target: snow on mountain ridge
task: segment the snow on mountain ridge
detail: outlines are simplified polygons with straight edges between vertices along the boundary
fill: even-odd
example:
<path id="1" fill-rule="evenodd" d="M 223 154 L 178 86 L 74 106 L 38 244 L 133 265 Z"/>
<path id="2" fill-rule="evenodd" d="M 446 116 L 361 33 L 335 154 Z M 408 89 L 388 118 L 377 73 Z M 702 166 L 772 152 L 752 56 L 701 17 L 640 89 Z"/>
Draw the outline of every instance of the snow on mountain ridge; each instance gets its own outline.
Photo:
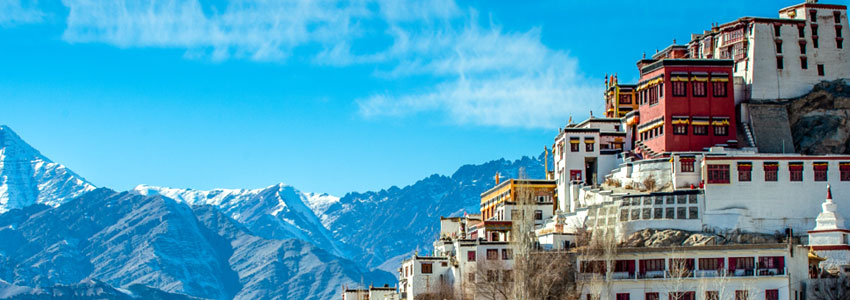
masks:
<path id="1" fill-rule="evenodd" d="M 5 125 L 0 125 L 0 213 L 17 208 L 21 208 L 35 204 L 43 204 L 55 207 L 73 198 L 95 189 L 95 186 L 62 165 L 53 162 L 24 141 L 13 131 Z"/>
<path id="2" fill-rule="evenodd" d="M 323 224 L 325 220 L 317 216 L 315 208 L 320 209 L 334 203 L 340 198 L 324 194 L 303 193 L 291 186 L 282 183 L 259 189 L 226 189 L 198 190 L 140 185 L 134 188 L 132 192 L 142 195 L 160 195 L 192 205 L 211 205 L 217 207 L 224 213 L 243 224 L 257 234 L 266 238 L 277 239 L 296 238 L 314 243 L 319 247 L 335 255 L 343 257 L 350 257 L 351 250 L 336 239 Z"/>

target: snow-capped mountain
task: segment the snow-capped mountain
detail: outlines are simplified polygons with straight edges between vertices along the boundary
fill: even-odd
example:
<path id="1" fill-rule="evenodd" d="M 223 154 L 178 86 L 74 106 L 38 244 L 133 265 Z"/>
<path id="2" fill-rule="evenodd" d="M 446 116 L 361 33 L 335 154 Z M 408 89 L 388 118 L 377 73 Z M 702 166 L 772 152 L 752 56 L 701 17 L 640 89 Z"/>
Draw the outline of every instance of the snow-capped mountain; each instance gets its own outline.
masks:
<path id="1" fill-rule="evenodd" d="M 67 200 L 78 196 L 95 188 L 92 184 L 62 165 L 51 161 L 25 142 L 14 132 L 6 126 L 0 124 L 0 213 L 13 209 L 20 208 L 35 204 L 43 204 L 53 206 L 58 206 Z"/>
<path id="2" fill-rule="evenodd" d="M 99 189 L 63 166 L 48 160 L 5 126 L 0 126 L 0 239 L 0 293 L 13 293 L 22 299 L 48 298 L 52 292 L 93 295 L 102 290 L 117 299 L 184 299 L 184 295 L 209 299 L 334 299 L 343 284 L 373 283 L 378 284 L 392 283 L 400 259 L 414 251 L 428 252 L 440 228 L 434 218 L 478 211 L 480 193 L 494 185 L 493 177 L 497 172 L 506 178 L 518 178 L 521 169 L 532 179 L 543 175 L 543 156 L 512 161 L 502 159 L 459 168 L 452 176 L 432 175 L 409 186 L 362 193 L 350 193 L 342 197 L 302 192 L 293 187 L 281 184 L 259 189 L 219 189 L 203 191 L 141 185 L 128 192 L 119 193 L 106 189 Z"/>
<path id="3" fill-rule="evenodd" d="M 0 215 L 0 250 L 0 279 L 19 287 L 47 288 L 59 285 L 72 285 L 87 280 L 96 280 L 121 289 L 144 286 L 170 293 L 180 294 L 209 299 L 327 299 L 335 297 L 341 285 L 362 282 L 389 282 L 393 279 L 390 273 L 369 271 L 348 260 L 335 256 L 304 241 L 296 239 L 279 240 L 263 238 L 252 234 L 250 230 L 220 211 L 215 205 L 191 206 L 162 196 L 146 196 L 127 192 L 119 193 L 106 189 L 97 189 L 55 208 L 41 205 L 30 206 L 22 210 L 16 209 Z"/>
<path id="4" fill-rule="evenodd" d="M 222 212 L 249 228 L 254 234 L 269 239 L 287 239 L 294 238 L 309 242 L 335 255 L 343 257 L 350 257 L 352 250 L 341 243 L 327 230 L 311 208 L 321 209 L 339 200 L 334 196 L 303 193 L 293 187 L 282 184 L 278 184 L 262 189 L 218 189 L 207 191 L 180 189 L 140 185 L 133 189 L 133 192 L 143 195 L 162 195 L 192 205 L 211 205 L 217 207 Z"/>

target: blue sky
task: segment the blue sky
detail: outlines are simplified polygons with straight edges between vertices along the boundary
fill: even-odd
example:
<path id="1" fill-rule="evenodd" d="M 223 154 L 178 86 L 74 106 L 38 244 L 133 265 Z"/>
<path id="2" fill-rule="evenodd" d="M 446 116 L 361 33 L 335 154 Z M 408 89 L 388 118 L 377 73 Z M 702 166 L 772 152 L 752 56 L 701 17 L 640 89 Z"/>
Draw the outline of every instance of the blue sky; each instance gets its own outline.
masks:
<path id="1" fill-rule="evenodd" d="M 713 21 L 724 23 L 743 16 L 776 17 L 778 9 L 801 1 L 772 0 L 691 2 L 675 1 L 482 1 L 441 0 L 408 2 L 389 0 L 337 1 L 96 1 L 84 0 L 42 1 L 0 0 L 0 123 L 9 126 L 48 157 L 71 168 L 99 186 L 123 190 L 142 184 L 201 189 L 220 188 L 257 188 L 283 182 L 309 192 L 343 193 L 406 185 L 434 173 L 449 174 L 462 164 L 539 154 L 571 115 L 576 119 L 602 113 L 601 93 L 604 73 L 617 72 L 622 80 L 636 80 L 635 61 L 674 41 L 687 42 L 691 33 L 708 29 Z"/>

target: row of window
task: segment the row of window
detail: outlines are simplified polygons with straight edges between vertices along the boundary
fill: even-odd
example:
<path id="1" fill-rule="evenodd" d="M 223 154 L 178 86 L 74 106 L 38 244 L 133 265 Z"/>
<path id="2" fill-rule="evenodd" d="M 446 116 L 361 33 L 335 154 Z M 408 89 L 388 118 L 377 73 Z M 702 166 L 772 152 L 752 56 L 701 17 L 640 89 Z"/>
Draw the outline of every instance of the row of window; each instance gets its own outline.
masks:
<path id="1" fill-rule="evenodd" d="M 664 127 L 663 125 L 641 133 L 641 140 L 649 140 L 664 134 Z M 712 125 L 712 131 L 714 136 L 729 136 L 729 125 Z M 703 136 L 708 135 L 709 129 L 709 125 L 693 125 L 692 135 Z M 685 124 L 675 124 L 673 127 L 673 135 L 687 135 L 689 125 Z"/>
<path id="2" fill-rule="evenodd" d="M 629 221 L 657 219 L 678 219 L 682 220 L 689 219 L 699 219 L 698 206 L 690 206 L 688 207 L 680 206 L 678 207 L 667 207 L 663 208 L 659 207 L 652 208 L 632 209 L 625 209 L 621 210 L 620 221 Z"/>
<path id="3" fill-rule="evenodd" d="M 585 137 L 584 142 L 585 140 L 585 146 L 584 147 L 586 152 L 593 152 L 594 150 L 594 144 L 595 142 L 594 138 L 590 137 Z M 571 138 L 570 143 L 570 151 L 573 152 L 579 152 L 581 147 L 580 148 L 580 143 L 578 138 Z"/>
<path id="4" fill-rule="evenodd" d="M 672 92 L 672 96 L 677 97 L 684 97 L 688 96 L 689 82 L 693 97 L 707 97 L 709 84 L 710 83 L 711 90 L 713 97 L 728 97 L 728 81 L 709 81 L 709 77 L 695 77 L 693 81 L 689 81 L 686 79 L 671 82 Z M 661 98 L 663 98 L 664 84 L 661 83 L 645 89 L 640 92 L 638 97 L 640 105 L 654 105 L 658 103 Z M 726 76 L 721 78 L 728 79 Z"/>
<path id="5" fill-rule="evenodd" d="M 730 166 L 727 164 L 708 164 L 707 169 L 707 183 L 730 183 Z M 789 181 L 798 182 L 803 181 L 804 175 L 804 164 L 801 162 L 788 162 Z M 752 162 L 739 162 L 737 166 L 738 178 L 738 182 L 747 182 L 752 181 Z M 828 181 L 828 162 L 813 162 L 813 177 L 814 181 Z M 764 181 L 778 181 L 778 162 L 763 162 Z M 850 181 L 850 162 L 841 162 L 839 165 L 840 177 L 840 181 Z M 681 167 L 683 173 L 686 168 L 692 172 L 693 170 L 693 160 L 689 161 L 681 161 Z"/>
<path id="6" fill-rule="evenodd" d="M 486 249 L 486 260 L 499 260 L 500 257 L 499 254 L 500 253 L 499 249 Z M 501 249 L 501 260 L 512 260 L 513 256 L 512 249 Z M 477 253 L 474 249 L 467 252 L 467 261 L 472 262 L 476 261 L 476 257 Z"/>
<path id="7" fill-rule="evenodd" d="M 696 291 L 688 291 L 686 292 L 672 292 L 668 293 L 668 298 L 671 300 L 696 300 Z M 735 290 L 735 300 L 746 300 L 753 299 L 754 295 L 749 295 L 749 290 Z M 779 294 L 778 289 L 769 289 L 765 291 L 765 300 L 779 300 Z M 720 298 L 718 291 L 706 291 L 704 300 L 719 300 Z M 645 300 L 659 300 L 661 295 L 657 292 L 645 292 Z M 616 293 L 616 300 L 630 300 L 630 293 Z M 591 294 L 587 294 L 586 300 L 599 300 L 599 296 L 592 296 Z"/>
<path id="8" fill-rule="evenodd" d="M 777 56 L 776 59 L 777 69 L 784 69 L 784 58 L 781 56 Z M 800 57 L 800 65 L 801 69 L 808 69 L 808 62 L 807 57 L 803 56 L 804 57 Z M 818 76 L 825 76 L 825 67 L 822 63 L 817 65 L 817 70 Z"/>
<path id="9" fill-rule="evenodd" d="M 693 258 L 672 258 L 666 259 L 662 258 L 637 260 L 637 265 L 635 260 L 615 260 L 613 263 L 613 273 L 628 273 L 632 274 L 637 273 L 645 275 L 649 272 L 669 271 L 669 269 L 676 269 L 690 273 L 696 270 L 703 271 L 721 271 L 728 270 L 730 275 L 734 275 L 739 273 L 746 274 L 746 272 L 737 272 L 749 270 L 754 272 L 755 270 L 782 271 L 784 274 L 785 262 L 783 256 L 767 256 L 753 257 L 750 256 L 746 257 L 719 257 L 701 258 L 697 259 Z M 582 261 L 580 265 L 580 273 L 588 273 L 603 274 L 608 271 L 606 262 L 602 260 L 593 260 L 591 261 Z"/>

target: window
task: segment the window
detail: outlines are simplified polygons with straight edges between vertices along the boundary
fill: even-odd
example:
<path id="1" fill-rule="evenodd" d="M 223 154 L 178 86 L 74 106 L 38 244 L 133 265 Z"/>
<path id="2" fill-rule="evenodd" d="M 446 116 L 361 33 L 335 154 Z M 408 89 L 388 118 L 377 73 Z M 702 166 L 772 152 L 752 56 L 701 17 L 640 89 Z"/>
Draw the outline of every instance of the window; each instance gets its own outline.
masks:
<path id="1" fill-rule="evenodd" d="M 705 300 L 720 300 L 719 297 L 719 295 L 717 291 L 706 291 L 705 296 Z"/>
<path id="2" fill-rule="evenodd" d="M 661 208 L 654 208 L 654 219 L 662 219 L 663 217 L 663 209 Z"/>
<path id="3" fill-rule="evenodd" d="M 690 207 L 688 207 L 688 219 L 698 219 L 698 207 L 692 206 Z"/>
<path id="4" fill-rule="evenodd" d="M 738 163 L 738 181 L 741 182 L 747 182 L 751 181 L 752 163 L 748 162 L 741 162 L 743 163 Z"/>
<path id="5" fill-rule="evenodd" d="M 736 290 L 735 293 L 735 300 L 749 300 L 748 293 L 748 291 L 746 290 Z"/>
<path id="6" fill-rule="evenodd" d="M 695 81 L 691 84 L 693 84 L 693 96 L 696 97 L 705 97 L 707 93 L 706 92 L 706 82 L 704 81 Z"/>
<path id="7" fill-rule="evenodd" d="M 818 25 L 816 24 L 811 24 L 811 29 L 813 38 L 817 36 L 818 36 Z"/>
<path id="8" fill-rule="evenodd" d="M 792 162 L 790 163 L 789 164 L 789 175 L 790 181 L 803 181 L 803 163 L 799 162 Z"/>
<path id="9" fill-rule="evenodd" d="M 693 134 L 696 135 L 708 135 L 708 126 L 706 125 L 694 125 L 693 128 Z"/>
<path id="10" fill-rule="evenodd" d="M 593 140 L 587 141 L 589 140 L 585 140 L 586 150 L 586 152 L 593 152 L 594 150 L 594 145 Z"/>
<path id="11" fill-rule="evenodd" d="M 729 260 L 730 270 L 753 270 L 755 265 L 755 261 L 753 257 L 730 257 Z"/>
<path id="12" fill-rule="evenodd" d="M 842 27 L 839 25 L 835 27 L 835 33 L 836 37 L 842 37 Z"/>
<path id="13" fill-rule="evenodd" d="M 759 269 L 783 269 L 784 267 L 784 257 L 780 256 L 773 256 L 771 257 L 759 257 Z"/>
<path id="14" fill-rule="evenodd" d="M 649 99 L 649 103 L 650 105 L 654 105 L 657 104 L 659 99 L 659 95 L 657 91 L 658 87 L 659 86 L 655 86 L 648 88 Z"/>
<path id="15" fill-rule="evenodd" d="M 658 96 L 659 98 L 663 97 L 664 93 L 664 84 L 663 82 L 658 84 Z"/>
<path id="16" fill-rule="evenodd" d="M 582 261 L 580 267 L 581 273 L 591 273 L 602 274 L 606 273 L 606 265 L 605 261 Z"/>
<path id="17" fill-rule="evenodd" d="M 474 251 L 468 251 L 467 254 L 467 261 L 476 261 L 476 252 Z"/>
<path id="18" fill-rule="evenodd" d="M 765 291 L 765 299 L 768 300 L 779 300 L 779 293 L 777 289 L 770 289 Z"/>
<path id="19" fill-rule="evenodd" d="M 502 259 L 505 260 L 509 260 L 513 259 L 513 256 L 512 249 L 502 249 Z"/>
<path id="20" fill-rule="evenodd" d="M 765 181 L 778 181 L 778 175 L 777 177 L 778 167 L 778 163 L 776 162 L 765 162 L 764 165 L 764 175 Z"/>
<path id="21" fill-rule="evenodd" d="M 486 254 L 487 261 L 488 260 L 498 260 L 498 249 L 487 249 Z"/>
<path id="22" fill-rule="evenodd" d="M 673 207 L 666 207 L 665 210 L 665 218 L 668 219 L 675 219 L 675 211 Z"/>
<path id="23" fill-rule="evenodd" d="M 713 96 L 716 97 L 725 97 L 728 95 L 727 88 L 727 82 L 725 81 L 714 81 L 716 82 L 712 82 L 713 92 Z"/>
<path id="24" fill-rule="evenodd" d="M 817 181 L 827 181 L 828 162 L 816 162 L 813 164 L 814 174 L 814 180 Z"/>
<path id="25" fill-rule="evenodd" d="M 843 40 L 841 39 L 836 39 L 836 47 L 839 49 L 843 49 Z"/>
<path id="26" fill-rule="evenodd" d="M 713 126 L 714 132 L 714 136 L 728 136 L 728 125 L 715 125 Z"/>
<path id="27" fill-rule="evenodd" d="M 781 40 L 777 40 L 776 42 L 775 40 L 775 47 L 776 53 L 782 53 L 782 42 Z"/>
<path id="28" fill-rule="evenodd" d="M 774 31 L 775 37 L 779 37 L 781 32 L 781 26 L 778 24 L 774 24 Z"/>
<path id="29" fill-rule="evenodd" d="M 571 139 L 570 142 L 571 148 L 571 152 L 579 152 L 579 140 L 577 139 Z"/>
<path id="30" fill-rule="evenodd" d="M 777 56 L 776 59 L 777 69 L 784 69 L 783 57 L 779 56 Z"/>
<path id="31" fill-rule="evenodd" d="M 708 183 L 717 184 L 729 183 L 729 165 L 713 164 L 709 164 L 707 168 L 708 170 Z"/>
<path id="32" fill-rule="evenodd" d="M 680 166 L 681 172 L 694 172 L 694 158 L 680 158 Z"/>
<path id="33" fill-rule="evenodd" d="M 815 10 L 810 10 L 809 13 L 810 18 L 810 22 L 817 22 L 817 11 Z"/>
<path id="34" fill-rule="evenodd" d="M 805 55 L 807 53 L 806 42 L 804 41 L 800 41 L 799 46 L 801 55 Z"/>
<path id="35" fill-rule="evenodd" d="M 801 57 L 800 59 L 801 69 L 808 69 L 807 57 Z"/>
<path id="36" fill-rule="evenodd" d="M 841 13 L 838 11 L 834 11 L 833 14 L 834 18 L 834 22 L 837 24 L 839 24 L 841 22 L 840 17 Z"/>
<path id="37" fill-rule="evenodd" d="M 669 299 L 672 300 L 695 300 L 695 292 L 691 291 L 687 292 L 670 292 L 669 295 Z"/>
<path id="38" fill-rule="evenodd" d="M 672 83 L 672 92 L 673 96 L 680 97 L 685 97 L 687 94 L 687 82 L 685 81 L 675 81 L 673 82 Z"/>
<path id="39" fill-rule="evenodd" d="M 677 219 L 687 219 L 687 212 L 686 207 L 677 207 L 676 212 L 677 210 Z"/>
<path id="40" fill-rule="evenodd" d="M 813 38 L 812 40 L 813 48 L 819 48 L 819 42 L 818 38 L 814 37 Z"/>
<path id="41" fill-rule="evenodd" d="M 421 263 L 421 272 L 424 274 L 431 274 L 432 272 L 432 263 Z"/>
<path id="42" fill-rule="evenodd" d="M 645 299 L 648 300 L 660 300 L 659 298 L 659 294 L 660 293 L 656 292 L 645 293 Z"/>
<path id="43" fill-rule="evenodd" d="M 616 300 L 630 300 L 630 294 L 628 293 L 617 293 L 616 296 Z"/>
<path id="44" fill-rule="evenodd" d="M 818 75 L 820 76 L 824 76 L 825 73 L 824 66 L 823 64 L 818 64 L 817 67 Z"/>
<path id="45" fill-rule="evenodd" d="M 543 214 L 542 210 L 535 210 L 534 215 L 534 220 L 542 220 L 543 218 Z"/>
<path id="46" fill-rule="evenodd" d="M 688 125 L 684 124 L 675 124 L 677 125 L 673 125 L 673 134 L 676 135 L 687 135 L 688 127 Z"/>
<path id="47" fill-rule="evenodd" d="M 723 269 L 723 258 L 700 258 L 698 262 L 699 262 L 699 270 L 719 270 Z"/>
<path id="48" fill-rule="evenodd" d="M 804 38 L 805 36 L 804 27 L 802 26 L 798 26 L 798 35 L 800 38 Z"/>
<path id="49" fill-rule="evenodd" d="M 621 94 L 619 99 L 619 103 L 622 104 L 631 104 L 632 102 L 631 95 L 627 94 Z"/>
<path id="50" fill-rule="evenodd" d="M 644 260 L 640 260 L 639 263 L 641 273 L 649 272 L 664 271 L 665 267 L 664 259 L 648 259 Z"/>
<path id="51" fill-rule="evenodd" d="M 840 178 L 841 181 L 850 181 L 850 162 L 840 162 L 839 164 Z"/>

